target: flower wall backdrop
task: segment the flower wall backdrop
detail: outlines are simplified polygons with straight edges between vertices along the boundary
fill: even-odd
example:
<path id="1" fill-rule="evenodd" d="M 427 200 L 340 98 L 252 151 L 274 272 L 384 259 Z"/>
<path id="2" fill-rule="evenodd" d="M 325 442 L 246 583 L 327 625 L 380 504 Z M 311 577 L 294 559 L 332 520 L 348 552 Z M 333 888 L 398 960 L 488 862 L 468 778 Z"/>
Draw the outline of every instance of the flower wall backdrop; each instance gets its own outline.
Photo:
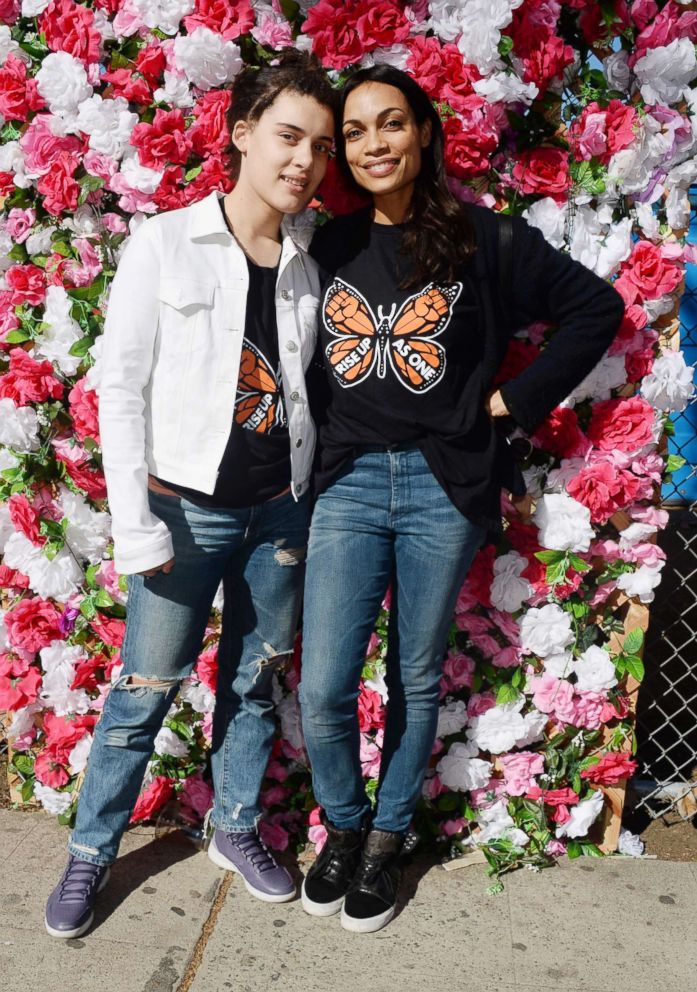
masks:
<path id="1" fill-rule="evenodd" d="M 678 465 L 660 443 L 670 412 L 684 409 L 693 392 L 692 373 L 678 352 L 660 347 L 659 331 L 671 319 L 686 264 L 697 257 L 682 236 L 689 214 L 687 187 L 697 179 L 697 10 L 692 3 L 612 0 L 414 0 L 300 0 L 0 0 L 0 553 L 0 704 L 12 744 L 11 769 L 25 802 L 34 798 L 68 824 L 100 710 L 119 667 L 127 596 L 110 558 L 110 523 L 99 453 L 98 406 L 100 336 L 110 280 L 128 235 L 152 213 L 189 204 L 213 189 L 230 189 L 223 154 L 228 85 L 244 63 L 262 63 L 287 45 L 315 51 L 337 83 L 354 66 L 387 61 L 409 71 L 436 101 L 444 122 L 451 187 L 459 198 L 525 216 L 555 245 L 614 283 L 627 303 L 621 332 L 597 368 L 539 428 L 524 467 L 531 499 L 517 508 L 505 502 L 506 537 L 481 551 L 459 598 L 444 670 L 438 737 L 417 823 L 420 831 L 457 845 L 480 844 L 498 872 L 519 863 L 542 864 L 560 853 L 597 852 L 587 838 L 612 786 L 634 771 L 626 678 L 642 679 L 640 630 L 617 640 L 619 596 L 649 604 L 665 563 L 654 539 L 668 517 L 654 502 L 662 478 Z M 133 820 L 151 817 L 174 795 L 192 818 L 201 817 L 212 800 L 206 772 L 216 671 L 215 615 L 199 659 L 159 735 Z M 305 760 L 295 690 L 300 676 L 298 658 L 277 686 L 280 729 L 265 788 L 265 836 L 275 847 L 323 839 Z M 385 612 L 369 644 L 359 705 L 364 773 L 374 791 L 381 756 Z M 511 377 L 535 358 L 555 328 L 536 324 L 515 337 L 500 378 Z M 332 171 L 322 190 L 325 210 L 343 210 L 347 201 Z"/>

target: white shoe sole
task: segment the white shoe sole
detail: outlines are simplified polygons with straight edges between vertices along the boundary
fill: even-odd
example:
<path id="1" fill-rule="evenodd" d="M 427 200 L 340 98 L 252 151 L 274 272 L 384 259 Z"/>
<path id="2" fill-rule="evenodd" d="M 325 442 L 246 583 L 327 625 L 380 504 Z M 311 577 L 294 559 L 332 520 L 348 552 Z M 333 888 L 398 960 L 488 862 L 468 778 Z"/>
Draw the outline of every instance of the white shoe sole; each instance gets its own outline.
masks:
<path id="1" fill-rule="evenodd" d="M 233 872 L 240 875 L 248 892 L 255 897 L 265 902 L 274 903 L 281 903 L 289 901 L 295 898 L 297 889 L 293 888 L 289 893 L 280 895 L 274 895 L 266 893 L 252 886 L 244 877 L 239 869 L 227 858 L 218 850 L 213 839 L 208 848 L 208 857 L 216 866 Z"/>
<path id="2" fill-rule="evenodd" d="M 69 931 L 55 929 L 50 927 L 45 917 L 45 929 L 50 936 L 61 939 L 72 939 L 82 936 L 92 925 L 94 918 L 94 913 L 91 913 L 87 921 L 79 927 Z M 108 868 L 98 888 L 98 893 L 102 891 L 108 882 L 110 875 L 110 869 Z"/>
<path id="3" fill-rule="evenodd" d="M 306 894 L 305 887 L 305 881 L 303 881 L 301 892 L 301 900 L 303 909 L 310 915 L 317 917 L 329 917 L 334 915 L 342 909 L 344 901 L 344 896 L 330 903 L 320 903 L 312 901 Z"/>
<path id="4" fill-rule="evenodd" d="M 351 917 L 342 909 L 340 922 L 343 929 L 353 932 L 360 933 L 369 933 L 377 931 L 391 921 L 395 913 L 395 908 L 391 907 L 381 914 L 373 917 L 364 919 Z"/>

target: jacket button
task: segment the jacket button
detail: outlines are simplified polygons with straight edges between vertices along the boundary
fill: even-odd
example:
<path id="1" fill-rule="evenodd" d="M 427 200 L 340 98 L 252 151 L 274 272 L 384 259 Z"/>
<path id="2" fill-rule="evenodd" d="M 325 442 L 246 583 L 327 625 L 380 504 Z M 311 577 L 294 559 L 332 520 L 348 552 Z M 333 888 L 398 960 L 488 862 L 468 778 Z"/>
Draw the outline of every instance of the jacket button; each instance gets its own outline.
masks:
<path id="1" fill-rule="evenodd" d="M 293 342 L 292 340 L 286 343 L 286 349 L 291 352 L 296 352 L 298 349 L 298 347 L 294 340 Z"/>
<path id="2" fill-rule="evenodd" d="M 280 295 L 282 300 L 287 301 L 291 299 L 291 295 L 289 291 L 285 289 L 281 291 Z"/>
<path id="3" fill-rule="evenodd" d="M 295 402 L 299 400 L 300 396 L 299 392 L 295 391 L 292 391 L 290 395 L 290 399 Z"/>
<path id="4" fill-rule="evenodd" d="M 302 438 L 298 438 L 295 443 L 296 447 L 300 447 L 302 444 L 303 443 Z"/>

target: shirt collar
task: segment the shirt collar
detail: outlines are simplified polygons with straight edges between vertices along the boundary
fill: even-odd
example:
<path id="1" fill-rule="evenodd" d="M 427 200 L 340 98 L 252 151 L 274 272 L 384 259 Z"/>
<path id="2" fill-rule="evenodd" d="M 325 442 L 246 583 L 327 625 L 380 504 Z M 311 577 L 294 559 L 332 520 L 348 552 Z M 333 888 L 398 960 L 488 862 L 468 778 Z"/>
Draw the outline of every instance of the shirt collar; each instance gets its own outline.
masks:
<path id="1" fill-rule="evenodd" d="M 190 207 L 189 239 L 196 240 L 214 235 L 220 235 L 229 240 L 233 239 L 227 227 L 218 201 L 223 195 L 217 189 Z M 314 225 L 306 211 L 304 216 L 285 215 L 281 225 L 281 232 L 283 236 L 283 253 L 286 257 L 299 250 L 306 250 L 312 235 Z"/>

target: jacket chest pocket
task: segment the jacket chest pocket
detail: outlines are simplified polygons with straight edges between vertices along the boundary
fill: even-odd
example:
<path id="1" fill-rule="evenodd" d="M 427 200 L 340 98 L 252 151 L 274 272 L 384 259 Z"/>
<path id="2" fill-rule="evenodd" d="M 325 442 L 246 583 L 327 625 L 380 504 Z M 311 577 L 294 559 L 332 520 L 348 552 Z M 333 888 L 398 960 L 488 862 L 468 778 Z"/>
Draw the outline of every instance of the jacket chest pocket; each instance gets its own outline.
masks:
<path id="1" fill-rule="evenodd" d="M 301 300 L 298 306 L 297 317 L 303 367 L 307 368 L 314 354 L 318 333 L 318 313 L 319 301 L 310 297 Z"/>
<path id="2" fill-rule="evenodd" d="M 195 351 L 210 347 L 212 342 L 212 316 L 216 286 L 196 280 L 171 276 L 160 278 L 158 297 L 160 302 L 159 319 L 160 354 L 165 358 L 183 358 Z"/>

